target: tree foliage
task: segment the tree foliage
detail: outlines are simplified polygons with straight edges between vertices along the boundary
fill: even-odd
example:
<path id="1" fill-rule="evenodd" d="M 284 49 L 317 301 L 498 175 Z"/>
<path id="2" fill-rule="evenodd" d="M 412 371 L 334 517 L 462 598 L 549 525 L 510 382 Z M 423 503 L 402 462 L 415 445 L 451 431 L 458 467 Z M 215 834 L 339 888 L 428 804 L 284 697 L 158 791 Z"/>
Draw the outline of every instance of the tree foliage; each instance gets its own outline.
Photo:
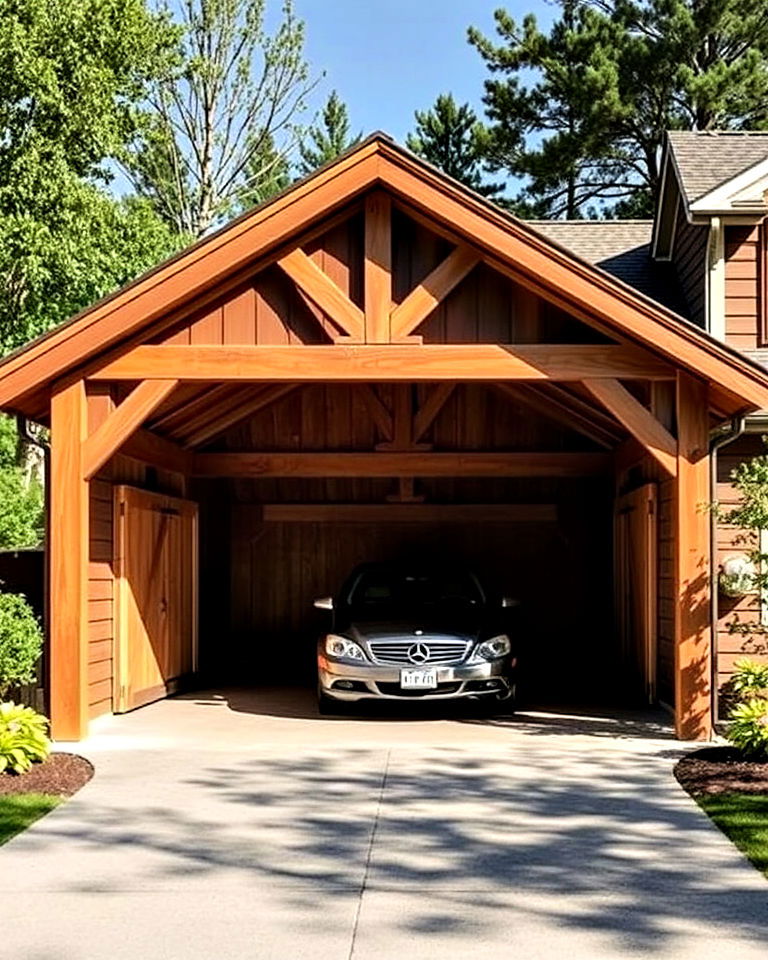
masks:
<path id="1" fill-rule="evenodd" d="M 361 141 L 361 134 L 351 136 L 347 105 L 340 99 L 335 89 L 330 95 L 322 111 L 320 123 L 311 126 L 307 134 L 299 144 L 299 161 L 298 166 L 299 174 L 303 176 L 309 174 L 319 167 L 331 161 Z"/>
<path id="2" fill-rule="evenodd" d="M 173 248 L 173 239 L 148 206 L 131 200 L 115 201 L 104 189 L 111 172 L 109 163 L 141 121 L 136 105 L 149 79 L 165 59 L 172 38 L 164 18 L 149 13 L 141 0 L 70 0 L 66 5 L 54 0 L 0 0 L 0 282 L 4 294 L 0 301 L 0 350 L 7 351 L 44 331 L 157 261 Z"/>
<path id="3" fill-rule="evenodd" d="M 152 83 L 149 97 L 150 119 L 134 139 L 124 157 L 125 167 L 138 193 L 148 199 L 173 232 L 199 237 L 266 192 L 266 186 L 277 181 L 296 138 L 295 122 L 305 105 L 305 97 L 313 85 L 304 58 L 304 24 L 294 16 L 292 0 L 284 0 L 281 23 L 270 34 L 265 23 L 266 0 L 183 0 L 179 5 L 181 34 L 176 55 L 165 74 Z"/>
<path id="4" fill-rule="evenodd" d="M 0 700 L 4 699 L 10 687 L 31 683 L 35 678 L 36 666 L 42 652 L 43 638 L 40 623 L 23 595 L 0 592 Z"/>
<path id="5" fill-rule="evenodd" d="M 487 154 L 493 166 L 525 180 L 519 201 L 524 212 L 542 216 L 583 216 L 588 214 L 643 215 L 650 213 L 658 189 L 660 148 L 666 129 L 761 128 L 768 124 L 768 7 L 753 0 L 558 0 L 561 14 L 545 33 L 530 14 L 519 25 L 504 9 L 495 13 L 498 44 L 471 27 L 468 36 L 487 64 L 491 75 L 486 81 L 484 100 L 490 122 Z"/>
<path id="6" fill-rule="evenodd" d="M 414 132 L 408 135 L 406 143 L 409 149 L 460 182 L 486 196 L 498 194 L 502 188 L 501 184 L 486 183 L 484 171 L 488 149 L 487 136 L 475 113 L 468 103 L 458 105 L 451 94 L 440 94 L 430 110 L 415 112 L 416 126 Z"/>

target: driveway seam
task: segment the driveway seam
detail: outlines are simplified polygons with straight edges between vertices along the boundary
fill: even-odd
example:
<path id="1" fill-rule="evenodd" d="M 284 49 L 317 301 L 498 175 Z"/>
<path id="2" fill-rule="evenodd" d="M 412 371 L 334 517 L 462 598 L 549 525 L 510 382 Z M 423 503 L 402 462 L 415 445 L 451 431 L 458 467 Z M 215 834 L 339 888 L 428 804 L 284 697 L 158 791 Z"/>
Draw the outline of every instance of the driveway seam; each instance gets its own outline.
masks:
<path id="1" fill-rule="evenodd" d="M 379 790 L 379 794 L 367 850 L 363 873 L 353 925 L 349 950 L 347 960 L 352 960 L 354 954 L 361 912 L 363 898 L 366 890 L 375 840 L 382 809 L 384 794 L 386 789 L 391 755 L 391 747 L 387 752 Z"/>

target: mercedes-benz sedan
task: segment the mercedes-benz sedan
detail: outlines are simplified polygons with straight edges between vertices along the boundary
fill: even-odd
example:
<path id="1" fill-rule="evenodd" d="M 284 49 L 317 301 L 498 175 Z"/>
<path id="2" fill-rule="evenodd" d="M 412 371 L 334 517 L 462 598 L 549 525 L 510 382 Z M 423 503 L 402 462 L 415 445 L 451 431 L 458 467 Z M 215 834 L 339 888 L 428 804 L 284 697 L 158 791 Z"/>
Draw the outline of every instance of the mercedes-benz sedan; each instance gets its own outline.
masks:
<path id="1" fill-rule="evenodd" d="M 315 600 L 315 607 L 332 612 L 330 630 L 321 636 L 318 646 L 318 698 L 321 712 L 330 712 L 341 703 L 373 698 L 391 700 L 474 698 L 509 700 L 513 695 L 516 660 L 511 639 L 505 629 L 505 613 L 517 603 L 509 597 L 492 602 L 476 577 L 467 571 L 452 569 L 425 569 L 370 563 L 354 570 L 337 596 Z"/>

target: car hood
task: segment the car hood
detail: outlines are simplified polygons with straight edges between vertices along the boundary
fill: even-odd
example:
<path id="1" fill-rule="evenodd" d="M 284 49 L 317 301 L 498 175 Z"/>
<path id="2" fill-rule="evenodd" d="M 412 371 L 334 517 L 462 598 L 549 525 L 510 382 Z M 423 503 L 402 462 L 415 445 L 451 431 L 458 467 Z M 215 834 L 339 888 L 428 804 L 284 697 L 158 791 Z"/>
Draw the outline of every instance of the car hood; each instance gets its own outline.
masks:
<path id="1" fill-rule="evenodd" d="M 411 638 L 449 637 L 465 640 L 477 640 L 480 630 L 480 624 L 467 618 L 460 621 L 455 618 L 421 618 L 415 617 L 411 619 L 396 619 L 385 621 L 366 621 L 354 620 L 349 626 L 346 632 L 355 641 L 373 641 L 378 639 L 398 637 Z"/>

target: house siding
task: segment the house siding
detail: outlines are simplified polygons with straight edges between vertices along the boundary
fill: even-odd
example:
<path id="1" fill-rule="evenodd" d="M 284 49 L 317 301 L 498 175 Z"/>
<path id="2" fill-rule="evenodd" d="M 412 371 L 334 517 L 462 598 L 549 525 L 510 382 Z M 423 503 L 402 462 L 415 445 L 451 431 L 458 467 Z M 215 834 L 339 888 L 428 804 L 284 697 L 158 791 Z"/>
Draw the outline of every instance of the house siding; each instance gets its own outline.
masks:
<path id="1" fill-rule="evenodd" d="M 725 326 L 726 342 L 737 349 L 753 350 L 762 345 L 761 316 L 761 273 L 760 269 L 761 247 L 761 229 L 757 226 L 728 226 L 725 231 Z"/>
<path id="2" fill-rule="evenodd" d="M 703 328 L 706 324 L 706 257 L 708 234 L 708 227 L 689 224 L 681 204 L 678 213 L 673 254 L 673 260 L 687 307 L 690 319 Z"/>

